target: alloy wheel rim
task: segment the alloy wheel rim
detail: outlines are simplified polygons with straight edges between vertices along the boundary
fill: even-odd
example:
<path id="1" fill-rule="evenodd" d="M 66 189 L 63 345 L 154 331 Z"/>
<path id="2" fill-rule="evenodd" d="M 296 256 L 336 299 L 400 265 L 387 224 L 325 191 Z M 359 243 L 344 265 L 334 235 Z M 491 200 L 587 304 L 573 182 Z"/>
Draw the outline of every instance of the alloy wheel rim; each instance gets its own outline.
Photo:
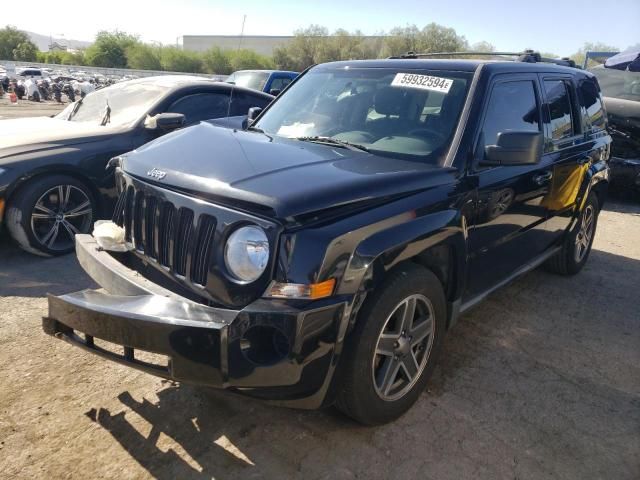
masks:
<path id="1" fill-rule="evenodd" d="M 373 385 L 378 396 L 385 401 L 395 401 L 405 396 L 413 387 L 420 377 L 428 361 L 431 351 L 435 334 L 435 317 L 432 304 L 424 295 L 415 294 L 406 298 L 398 304 L 387 318 L 378 338 L 372 364 Z"/>
<path id="2" fill-rule="evenodd" d="M 588 205 L 584 211 L 581 220 L 580 228 L 576 236 L 575 243 L 574 259 L 578 263 L 583 260 L 587 253 L 592 240 L 594 229 L 594 221 L 595 217 L 594 210 L 592 205 Z"/>
<path id="3" fill-rule="evenodd" d="M 74 242 L 74 236 L 79 233 L 86 233 L 90 227 L 93 213 L 90 199 L 81 189 L 72 185 L 58 185 L 49 189 L 38 198 L 31 213 L 31 229 L 38 242 L 50 250 L 61 251 L 72 247 Z"/>

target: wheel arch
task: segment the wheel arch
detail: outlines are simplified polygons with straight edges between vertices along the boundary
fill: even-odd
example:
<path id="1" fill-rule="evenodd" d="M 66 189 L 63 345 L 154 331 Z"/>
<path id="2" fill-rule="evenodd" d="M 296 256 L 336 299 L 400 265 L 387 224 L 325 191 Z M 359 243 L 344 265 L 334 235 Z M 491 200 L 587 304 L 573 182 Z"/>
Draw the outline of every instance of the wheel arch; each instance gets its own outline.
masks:
<path id="1" fill-rule="evenodd" d="M 344 276 L 352 280 L 358 276 L 357 267 L 361 269 L 359 282 L 350 323 L 355 324 L 355 318 L 368 293 L 375 290 L 392 271 L 406 264 L 414 264 L 419 265 L 433 272 L 442 285 L 447 303 L 449 327 L 454 307 L 461 297 L 466 270 L 465 260 L 467 255 L 466 234 L 466 222 L 457 211 L 449 210 L 427 215 L 378 233 L 364 240 L 357 246 Z"/>
<path id="2" fill-rule="evenodd" d="M 11 187 L 7 190 L 6 199 L 6 204 L 9 205 L 19 192 L 32 182 L 47 176 L 60 175 L 67 175 L 83 183 L 90 191 L 100 213 L 104 213 L 104 202 L 101 194 L 93 181 L 83 172 L 68 165 L 62 164 L 49 166 L 45 169 L 41 169 L 30 172 L 17 179 Z"/>

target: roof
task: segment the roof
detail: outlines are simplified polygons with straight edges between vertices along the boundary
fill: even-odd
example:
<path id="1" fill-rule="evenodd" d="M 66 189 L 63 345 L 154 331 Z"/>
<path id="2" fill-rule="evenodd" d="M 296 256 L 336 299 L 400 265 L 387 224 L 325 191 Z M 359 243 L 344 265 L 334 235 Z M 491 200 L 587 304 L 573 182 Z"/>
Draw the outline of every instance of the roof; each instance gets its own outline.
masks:
<path id="1" fill-rule="evenodd" d="M 583 72 L 580 69 L 556 65 L 551 63 L 542 62 L 532 63 L 513 61 L 487 60 L 475 59 L 471 60 L 449 59 L 390 59 L 341 61 L 322 64 L 315 68 L 343 68 L 347 67 L 370 68 L 376 68 L 442 70 L 447 70 L 473 72 L 482 65 L 495 72 L 547 72 L 570 73 Z"/>
<path id="2" fill-rule="evenodd" d="M 238 70 L 231 73 L 253 73 L 257 72 L 270 73 L 268 74 L 275 73 L 282 73 L 298 75 L 299 74 L 298 72 L 281 70 L 277 70 L 257 69 L 248 69 L 244 70 Z"/>
<path id="3" fill-rule="evenodd" d="M 215 80 L 204 77 L 192 75 L 159 75 L 157 76 L 145 77 L 136 79 L 128 80 L 131 84 L 143 84 L 152 83 L 169 88 L 181 86 L 185 84 L 202 83 L 210 84 Z"/>
<path id="4" fill-rule="evenodd" d="M 263 96 L 273 98 L 273 96 L 263 92 L 238 86 L 204 77 L 189 75 L 158 75 L 160 76 L 145 77 L 137 79 L 127 80 L 127 84 L 154 84 L 171 90 L 175 90 L 183 87 L 194 86 L 209 86 L 214 85 L 218 88 L 224 90 L 228 90 L 232 88 L 236 91 L 244 91 L 249 92 L 253 95 Z"/>

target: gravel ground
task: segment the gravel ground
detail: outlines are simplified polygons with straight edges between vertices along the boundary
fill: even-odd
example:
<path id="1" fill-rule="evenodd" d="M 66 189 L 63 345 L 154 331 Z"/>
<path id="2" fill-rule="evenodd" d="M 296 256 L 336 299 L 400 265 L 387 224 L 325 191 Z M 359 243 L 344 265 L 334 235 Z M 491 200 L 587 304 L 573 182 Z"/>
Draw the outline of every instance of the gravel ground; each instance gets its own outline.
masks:
<path id="1" fill-rule="evenodd" d="M 50 116 L 56 114 L 64 108 L 69 103 L 59 104 L 53 101 L 34 102 L 23 99 L 14 104 L 9 101 L 7 93 L 4 96 L 0 98 L 0 120 L 24 117 L 37 116 Z"/>
<path id="2" fill-rule="evenodd" d="M 46 312 L 46 293 L 60 294 L 93 286 L 72 255 L 47 260 L 22 253 L 5 238 L 0 237 L 0 365 L 5 366 L 0 381 L 0 473 L 1 478 L 116 478 L 120 479 L 259 478 L 350 479 L 354 478 L 487 479 L 640 479 L 640 316 L 637 305 L 640 280 L 640 205 L 610 202 L 602 213 L 593 251 L 585 269 L 575 277 L 554 276 L 541 271 L 531 272 L 498 292 L 463 317 L 446 338 L 443 354 L 427 391 L 408 414 L 393 424 L 378 428 L 361 428 L 333 410 L 308 412 L 278 408 L 220 392 L 171 383 L 101 359 L 43 334 L 40 319 Z"/>

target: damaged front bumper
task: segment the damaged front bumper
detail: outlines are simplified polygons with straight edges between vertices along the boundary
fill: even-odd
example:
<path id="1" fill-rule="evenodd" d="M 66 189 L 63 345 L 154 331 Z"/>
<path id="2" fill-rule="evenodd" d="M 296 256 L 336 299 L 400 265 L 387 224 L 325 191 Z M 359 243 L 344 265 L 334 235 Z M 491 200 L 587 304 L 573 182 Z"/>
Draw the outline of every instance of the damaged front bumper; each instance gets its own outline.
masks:
<path id="1" fill-rule="evenodd" d="M 210 307 L 182 297 L 148 280 L 99 248 L 92 236 L 76 235 L 76 250 L 80 264 L 104 290 L 87 290 L 60 296 L 49 296 L 49 315 L 43 319 L 43 328 L 46 333 L 108 359 L 169 379 L 232 390 L 278 403 L 303 408 L 318 408 L 327 402 L 327 395 L 337 360 L 336 349 L 344 337 L 349 298 L 336 297 L 314 302 L 288 302 L 270 299 L 259 299 L 240 311 Z M 143 360 L 137 351 L 151 352 L 166 357 L 166 361 L 157 363 Z M 113 348 L 107 348 L 97 340 L 109 342 Z"/>

